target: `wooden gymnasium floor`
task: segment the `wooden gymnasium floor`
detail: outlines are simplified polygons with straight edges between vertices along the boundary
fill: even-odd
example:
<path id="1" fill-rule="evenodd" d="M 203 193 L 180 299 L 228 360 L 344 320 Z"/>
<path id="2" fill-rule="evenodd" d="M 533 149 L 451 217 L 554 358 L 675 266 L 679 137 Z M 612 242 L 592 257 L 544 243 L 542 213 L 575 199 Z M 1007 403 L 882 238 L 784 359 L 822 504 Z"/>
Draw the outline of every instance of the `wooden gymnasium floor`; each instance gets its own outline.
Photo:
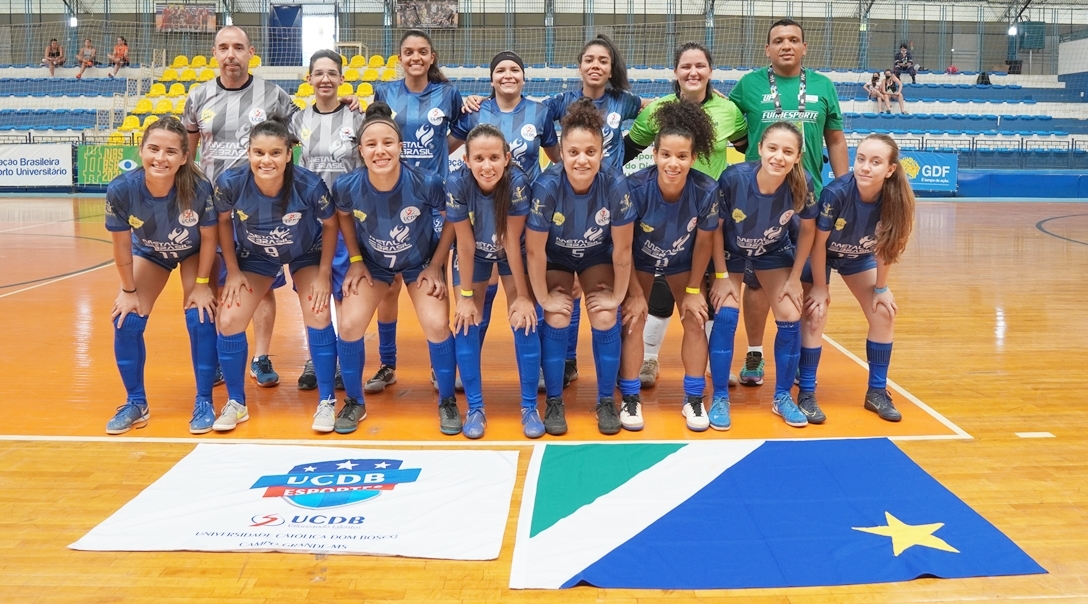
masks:
<path id="1" fill-rule="evenodd" d="M 689 433 L 680 415 L 679 322 L 674 322 L 662 353 L 662 385 L 644 393 L 647 429 L 605 438 L 597 433 L 591 407 L 595 390 L 587 328 L 580 347 L 582 377 L 566 393 L 571 432 L 544 442 L 889 436 L 925 469 L 1001 529 L 1051 572 L 1047 575 L 817 588 L 715 592 L 575 589 L 556 592 L 507 590 L 521 486 L 532 445 L 520 433 L 511 336 L 500 311 L 485 344 L 484 381 L 489 421 L 487 437 L 477 442 L 439 435 L 423 342 L 406 296 L 401 302 L 399 383 L 386 393 L 367 398 L 369 417 L 354 436 L 316 435 L 308 428 L 317 393 L 297 391 L 293 383 L 306 355 L 296 298 L 282 291 L 273 350 L 282 385 L 265 391 L 250 385 L 251 420 L 230 434 L 188 435 L 193 385 L 177 281 L 167 286 L 149 324 L 147 380 L 153 415 L 149 427 L 116 437 L 106 437 L 103 426 L 124 397 L 113 359 L 109 309 L 118 286 L 99 198 L 0 199 L 0 402 L 0 602 L 200 601 L 275 602 L 300 601 L 592 601 L 883 602 L 1021 599 L 1088 602 L 1088 437 L 1082 393 L 1088 390 L 1086 310 L 1088 251 L 1088 205 L 1064 203 L 921 203 L 909 251 L 890 279 L 900 310 L 891 375 L 904 422 L 891 425 L 862 410 L 866 374 L 856 357 L 864 357 L 865 321 L 841 281 L 834 280 L 832 314 L 819 377 L 821 403 L 830 418 L 827 425 L 790 429 L 768 411 L 773 386 L 734 389 L 734 427 L 729 433 Z M 66 547 L 162 475 L 200 441 L 307 443 L 409 447 L 487 446 L 521 451 L 519 475 L 501 559 L 483 563 L 293 554 L 104 553 L 70 551 Z M 367 373 L 376 369 L 376 342 L 369 341 Z M 226 393 L 216 388 L 217 407 Z M 770 353 L 773 328 L 764 342 Z"/>

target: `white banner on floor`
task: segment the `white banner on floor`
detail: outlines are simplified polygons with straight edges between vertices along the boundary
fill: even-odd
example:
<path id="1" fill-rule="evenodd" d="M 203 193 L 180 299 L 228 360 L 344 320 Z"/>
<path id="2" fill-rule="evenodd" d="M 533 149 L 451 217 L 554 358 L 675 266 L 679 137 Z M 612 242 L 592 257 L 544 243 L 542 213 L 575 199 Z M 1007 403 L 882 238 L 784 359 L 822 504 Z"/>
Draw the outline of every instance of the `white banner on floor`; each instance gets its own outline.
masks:
<path id="1" fill-rule="evenodd" d="M 288 446 L 201 444 L 152 485 L 70 547 L 82 551 L 273 551 L 388 555 L 441 559 L 486 560 L 498 558 L 516 476 L 518 453 L 510 451 L 417 451 Z"/>
<path id="2" fill-rule="evenodd" d="M 17 145 L 0 145 L 0 186 L 19 186 L 42 187 L 71 186 L 73 182 L 72 155 L 72 146 L 68 144 L 21 144 Z"/>

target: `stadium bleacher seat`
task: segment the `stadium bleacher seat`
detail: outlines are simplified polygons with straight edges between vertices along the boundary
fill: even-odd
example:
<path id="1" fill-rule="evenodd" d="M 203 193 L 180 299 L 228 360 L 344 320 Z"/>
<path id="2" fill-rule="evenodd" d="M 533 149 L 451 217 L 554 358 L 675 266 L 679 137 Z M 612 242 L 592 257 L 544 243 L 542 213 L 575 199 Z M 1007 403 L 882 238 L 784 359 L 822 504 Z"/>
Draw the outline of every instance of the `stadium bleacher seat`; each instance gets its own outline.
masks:
<path id="1" fill-rule="evenodd" d="M 145 98 L 139 100 L 134 108 L 133 113 L 138 114 L 150 114 L 153 109 L 153 104 L 149 99 Z"/>
<path id="2" fill-rule="evenodd" d="M 153 83 L 150 88 L 147 97 L 153 97 L 166 96 L 167 91 L 164 84 L 160 83 Z"/>
<path id="3" fill-rule="evenodd" d="M 349 68 L 345 70 L 343 75 L 346 82 L 354 82 L 359 81 L 360 77 L 360 73 L 358 69 L 353 68 Z"/>
<path id="4" fill-rule="evenodd" d="M 189 66 L 190 61 L 187 56 L 183 55 L 176 55 L 170 66 L 176 69 L 183 68 Z"/>
<path id="5" fill-rule="evenodd" d="M 219 65 L 217 59 L 213 56 L 209 59 L 208 63 L 208 67 L 215 69 L 219 67 Z"/>
<path id="6" fill-rule="evenodd" d="M 380 75 L 377 69 L 372 68 L 368 68 L 363 71 L 361 78 L 363 82 L 372 82 L 379 81 Z"/>
<path id="7" fill-rule="evenodd" d="M 204 82 L 213 80 L 216 77 L 213 69 L 202 69 L 199 73 L 197 77 L 197 82 Z"/>
<path id="8" fill-rule="evenodd" d="M 184 84 L 175 82 L 170 87 L 166 95 L 166 96 L 171 97 L 184 97 L 187 93 Z"/>
<path id="9" fill-rule="evenodd" d="M 119 129 L 122 132 L 130 132 L 136 130 L 140 128 L 140 123 L 139 118 L 133 115 L 130 115 L 125 117 Z"/>
<path id="10" fill-rule="evenodd" d="M 180 99 L 174 107 L 174 112 L 173 110 L 174 115 L 180 115 L 185 112 L 185 99 Z"/>
<path id="11" fill-rule="evenodd" d="M 387 67 L 395 67 L 399 64 L 400 58 L 399 60 L 399 55 L 393 54 L 388 57 L 386 63 Z"/>
<path id="12" fill-rule="evenodd" d="M 197 69 L 206 67 L 208 64 L 208 60 L 206 56 L 202 55 L 195 55 L 190 62 L 190 67 Z"/>
<path id="13" fill-rule="evenodd" d="M 348 67 L 356 69 L 362 69 L 366 67 L 366 58 L 361 55 L 355 55 L 349 60 Z"/>
<path id="14" fill-rule="evenodd" d="M 385 59 L 380 55 L 372 55 L 369 59 L 367 66 L 371 68 L 380 68 L 386 65 Z"/>
<path id="15" fill-rule="evenodd" d="M 107 144 L 117 146 L 125 144 L 125 139 L 123 135 L 119 133 L 112 133 L 107 139 Z"/>
<path id="16" fill-rule="evenodd" d="M 346 96 L 354 94 L 354 89 L 353 85 L 348 83 L 344 83 L 339 86 L 336 93 L 340 96 Z"/>
<path id="17" fill-rule="evenodd" d="M 397 73 L 395 69 L 385 68 L 381 74 L 381 81 L 384 82 L 392 81 L 397 79 Z M 490 81 L 490 79 L 487 80 Z"/>
<path id="18" fill-rule="evenodd" d="M 157 115 L 150 115 L 145 117 L 141 127 L 145 129 L 150 125 L 156 122 L 160 119 Z"/>
<path id="19" fill-rule="evenodd" d="M 259 67 L 262 63 L 261 57 L 255 54 L 249 61 L 249 68 L 255 68 Z"/>
<path id="20" fill-rule="evenodd" d="M 304 110 L 307 108 L 307 104 L 305 100 L 301 98 L 294 98 L 293 102 L 300 110 Z"/>
<path id="21" fill-rule="evenodd" d="M 178 78 L 178 82 L 191 82 L 196 81 L 197 77 L 196 71 L 191 68 L 185 68 L 180 71 Z"/>
<path id="22" fill-rule="evenodd" d="M 194 89 L 203 83 L 204 82 L 194 82 L 189 85 L 188 90 L 189 93 L 193 92 Z"/>
<path id="23" fill-rule="evenodd" d="M 311 84 L 307 82 L 301 82 L 296 91 L 295 95 L 301 97 L 306 97 L 314 95 L 314 90 Z"/>
<path id="24" fill-rule="evenodd" d="M 174 105 L 169 99 L 161 99 L 155 106 L 153 110 L 153 114 L 161 115 L 173 113 Z"/>
<path id="25" fill-rule="evenodd" d="M 160 78 L 162 82 L 172 82 L 177 81 L 178 77 L 178 73 L 175 69 L 171 68 L 165 69 L 161 78 Z"/>
<path id="26" fill-rule="evenodd" d="M 358 85 L 356 94 L 359 96 L 369 97 L 374 95 L 374 90 L 372 84 L 368 82 L 363 82 Z"/>

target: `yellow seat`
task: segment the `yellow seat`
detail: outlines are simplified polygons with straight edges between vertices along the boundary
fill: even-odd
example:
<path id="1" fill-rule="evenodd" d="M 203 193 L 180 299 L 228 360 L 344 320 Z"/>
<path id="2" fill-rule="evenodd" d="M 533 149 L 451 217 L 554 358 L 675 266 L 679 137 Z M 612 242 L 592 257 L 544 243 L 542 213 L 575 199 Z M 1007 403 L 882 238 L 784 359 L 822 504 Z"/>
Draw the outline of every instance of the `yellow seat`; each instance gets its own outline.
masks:
<path id="1" fill-rule="evenodd" d="M 178 115 L 183 114 L 186 102 L 186 98 L 181 98 L 176 104 L 172 112 L 173 114 Z"/>
<path id="2" fill-rule="evenodd" d="M 349 67 L 358 69 L 366 67 L 366 58 L 361 55 L 354 55 L 350 60 L 348 64 Z"/>
<path id="3" fill-rule="evenodd" d="M 204 82 L 213 80 L 216 76 L 214 70 L 210 69 L 202 69 L 199 73 L 197 77 L 197 82 Z"/>
<path id="4" fill-rule="evenodd" d="M 197 77 L 196 71 L 191 68 L 186 68 L 181 70 L 180 75 L 179 73 L 178 81 L 183 82 L 189 82 L 196 81 Z"/>
<path id="5" fill-rule="evenodd" d="M 134 115 L 129 115 L 125 117 L 119 130 L 122 132 L 130 132 L 136 130 L 140 128 L 140 123 L 139 118 Z"/>
<path id="6" fill-rule="evenodd" d="M 187 92 L 186 93 L 185 85 L 181 83 L 173 83 L 170 88 L 166 95 L 166 96 L 171 97 L 181 97 L 186 96 Z"/>
<path id="7" fill-rule="evenodd" d="M 170 66 L 176 68 L 181 68 L 189 66 L 189 60 L 187 56 L 183 55 L 177 55 Z"/>
<path id="8" fill-rule="evenodd" d="M 139 100 L 134 108 L 133 113 L 138 114 L 148 114 L 152 112 L 153 108 L 152 102 L 149 99 L 145 98 Z"/>
<path id="9" fill-rule="evenodd" d="M 173 112 L 174 106 L 172 102 L 168 99 L 161 99 L 155 106 L 153 113 L 157 115 L 162 115 L 169 114 Z"/>
<path id="10" fill-rule="evenodd" d="M 367 82 L 374 82 L 380 80 L 380 75 L 377 69 L 371 68 L 367 68 L 362 75 L 362 81 Z"/>
<path id="11" fill-rule="evenodd" d="M 397 79 L 397 73 L 395 69 L 385 68 L 381 74 L 381 81 L 384 82 L 392 81 Z"/>
<path id="12" fill-rule="evenodd" d="M 368 82 L 363 82 L 358 85 L 357 95 L 365 97 L 373 96 L 374 92 L 373 85 Z"/>
<path id="13" fill-rule="evenodd" d="M 386 65 L 389 67 L 396 67 L 400 62 L 399 55 L 389 55 Z"/>
<path id="14" fill-rule="evenodd" d="M 121 134 L 116 132 L 109 135 L 107 139 L 107 145 L 124 145 L 125 141 L 124 136 Z"/>
<path id="15" fill-rule="evenodd" d="M 197 87 L 203 83 L 201 82 L 195 82 L 190 84 L 188 89 L 188 93 L 192 93 L 196 88 Z"/>
<path id="16" fill-rule="evenodd" d="M 353 68 L 349 68 L 343 73 L 345 81 L 350 82 L 354 82 L 359 81 L 360 77 L 360 73 L 358 69 Z"/>
<path id="17" fill-rule="evenodd" d="M 368 62 L 368 66 L 372 68 L 377 68 L 384 67 L 386 63 L 384 58 L 380 55 L 372 55 Z"/>
<path id="18" fill-rule="evenodd" d="M 293 103 L 301 110 L 305 110 L 308 106 L 305 100 L 301 98 L 294 98 Z"/>
<path id="19" fill-rule="evenodd" d="M 360 112 L 365 112 L 368 106 L 368 102 L 367 101 L 363 99 L 359 99 L 360 108 L 359 109 Z"/>
<path id="20" fill-rule="evenodd" d="M 160 120 L 157 115 L 150 115 L 145 117 L 141 128 L 145 129 L 152 124 Z"/>
<path id="21" fill-rule="evenodd" d="M 212 68 L 213 69 L 220 67 L 217 60 L 214 56 L 209 59 L 208 63 L 208 67 Z"/>
<path id="22" fill-rule="evenodd" d="M 306 97 L 313 96 L 315 93 L 312 85 L 307 82 L 300 83 L 296 92 L 296 96 L 302 97 Z"/>
<path id="23" fill-rule="evenodd" d="M 208 59 L 203 55 L 195 55 L 190 62 L 190 66 L 195 69 L 206 67 L 208 64 Z"/>
<path id="24" fill-rule="evenodd" d="M 160 83 L 154 83 L 150 88 L 148 93 L 148 97 L 152 97 L 166 96 L 166 89 L 164 84 Z"/>
<path id="25" fill-rule="evenodd" d="M 259 55 L 254 55 L 249 61 L 249 68 L 255 68 L 261 66 L 261 59 Z"/>
<path id="26" fill-rule="evenodd" d="M 178 80 L 178 73 L 175 69 L 171 68 L 165 69 L 161 79 L 162 82 L 173 82 Z"/>
<path id="27" fill-rule="evenodd" d="M 339 86 L 337 90 L 338 96 L 349 96 L 354 94 L 354 89 L 352 85 L 348 83 L 344 83 Z"/>

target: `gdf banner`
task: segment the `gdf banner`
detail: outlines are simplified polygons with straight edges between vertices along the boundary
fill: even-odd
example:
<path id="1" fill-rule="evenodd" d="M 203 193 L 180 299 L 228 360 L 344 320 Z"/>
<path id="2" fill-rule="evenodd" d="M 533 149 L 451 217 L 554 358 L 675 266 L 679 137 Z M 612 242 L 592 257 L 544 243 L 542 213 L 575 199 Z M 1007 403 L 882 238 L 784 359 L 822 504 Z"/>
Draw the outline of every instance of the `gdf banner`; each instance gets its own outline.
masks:
<path id="1" fill-rule="evenodd" d="M 21 144 L 19 145 L 0 145 L 0 187 L 69 187 L 73 184 L 71 144 Z"/>
<path id="2" fill-rule="evenodd" d="M 953 192 L 957 191 L 958 167 L 958 154 L 952 153 L 938 153 L 900 150 L 900 165 L 908 177 L 913 190 L 918 191 L 930 191 Z M 825 185 L 831 182 L 835 177 L 829 164 L 825 164 L 824 181 Z M 849 159 L 851 170 L 854 163 L 856 148 L 849 148 Z"/>
<path id="3" fill-rule="evenodd" d="M 132 170 L 140 166 L 139 150 L 138 146 L 91 145 L 83 145 L 78 148 L 77 162 L 78 170 L 78 185 L 105 185 L 122 173 Z"/>

